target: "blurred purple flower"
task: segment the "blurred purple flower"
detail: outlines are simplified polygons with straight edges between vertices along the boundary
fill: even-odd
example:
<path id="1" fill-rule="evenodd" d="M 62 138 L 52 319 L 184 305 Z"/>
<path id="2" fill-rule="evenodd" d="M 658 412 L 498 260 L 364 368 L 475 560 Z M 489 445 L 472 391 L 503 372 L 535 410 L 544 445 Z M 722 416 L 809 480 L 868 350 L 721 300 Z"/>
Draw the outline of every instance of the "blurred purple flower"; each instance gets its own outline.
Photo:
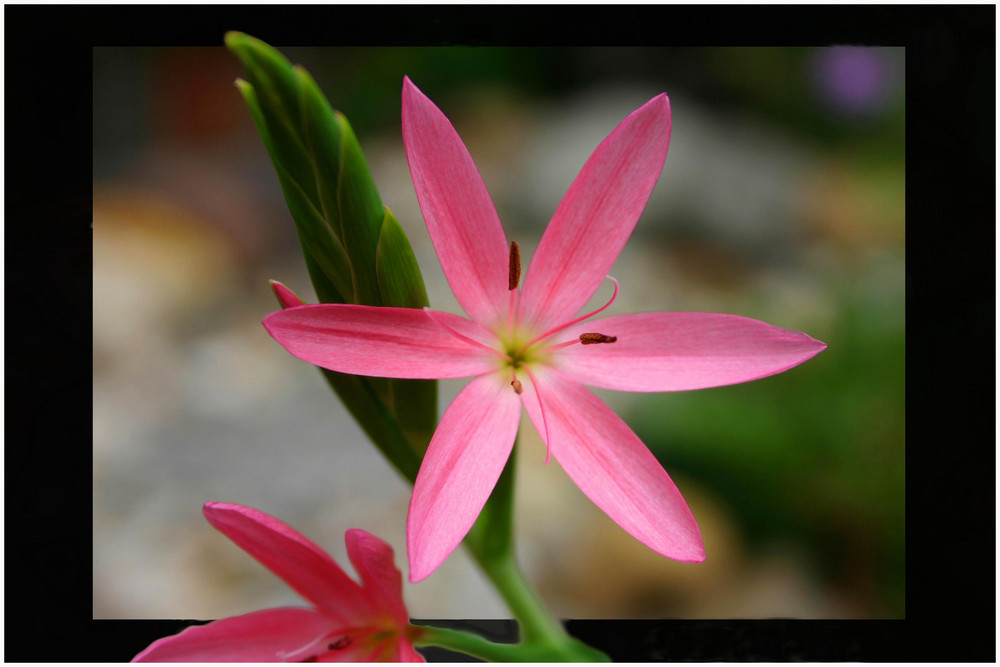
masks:
<path id="1" fill-rule="evenodd" d="M 853 117 L 877 115 L 883 111 L 894 96 L 901 78 L 900 62 L 893 50 L 874 47 L 836 46 L 816 50 L 811 65 L 811 73 L 816 93 L 821 100 L 839 115 Z"/>

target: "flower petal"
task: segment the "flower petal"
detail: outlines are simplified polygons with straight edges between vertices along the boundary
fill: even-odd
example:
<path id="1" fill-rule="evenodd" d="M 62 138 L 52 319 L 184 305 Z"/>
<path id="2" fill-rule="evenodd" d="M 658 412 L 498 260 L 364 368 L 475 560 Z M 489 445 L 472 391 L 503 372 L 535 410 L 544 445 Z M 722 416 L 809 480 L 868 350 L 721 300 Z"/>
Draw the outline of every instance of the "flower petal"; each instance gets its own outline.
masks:
<path id="1" fill-rule="evenodd" d="M 614 263 L 631 233 L 663 168 L 670 140 L 671 120 L 669 99 L 661 93 L 628 116 L 594 151 L 560 203 L 538 246 L 525 277 L 520 313 L 521 320 L 534 330 L 543 331 L 569 319 L 590 299 Z"/>
<path id="2" fill-rule="evenodd" d="M 393 658 L 393 662 L 426 662 L 426 659 L 418 652 L 416 650 L 410 642 L 406 640 L 401 640 L 397 647 L 396 653 Z"/>
<path id="3" fill-rule="evenodd" d="M 311 609 L 290 607 L 264 610 L 219 620 L 205 625 L 192 626 L 175 635 L 159 639 L 133 658 L 132 662 L 268 662 L 297 661 L 310 657 L 309 649 L 321 638 L 334 628 L 334 622 L 323 614 Z"/>
<path id="4" fill-rule="evenodd" d="M 418 201 L 445 275 L 459 303 L 472 319 L 490 328 L 506 316 L 508 297 L 508 249 L 506 237 L 493 204 L 469 153 L 448 118 L 405 76 L 402 99 L 402 128 L 404 145 Z"/>
<path id="5" fill-rule="evenodd" d="M 662 555 L 681 561 L 696 562 L 704 560 L 704 551 L 699 529 L 687 505 L 676 486 L 654 456 L 624 422 L 594 394 L 572 379 L 554 370 L 542 370 L 534 374 L 542 387 L 539 393 L 524 387 L 525 406 L 537 430 L 542 435 L 547 424 L 551 453 L 582 492 L 631 535 Z M 544 425 L 538 407 L 537 396 L 541 397 L 545 408 Z"/>
<path id="6" fill-rule="evenodd" d="M 363 587 L 377 609 L 391 617 L 400 628 L 404 628 L 410 620 L 402 596 L 402 574 L 395 565 L 393 550 L 391 546 L 375 536 L 360 529 L 353 529 L 346 532 L 345 539 L 348 556 L 361 579 Z"/>
<path id="7" fill-rule="evenodd" d="M 478 377 L 461 391 L 445 412 L 429 445 L 414 485 L 407 521 L 407 542 L 411 582 L 420 581 L 433 572 L 458 545 L 472 526 L 495 485 L 511 452 L 518 427 L 520 408 L 519 396 L 499 372 Z"/>
<path id="8" fill-rule="evenodd" d="M 449 313 L 435 313 L 434 319 L 422 309 L 416 309 L 339 304 L 318 304 L 289 308 L 270 314 L 262 320 L 267 332 L 294 356 L 327 369 L 350 374 L 399 378 L 450 378 L 476 375 L 496 369 L 495 355 L 454 335 L 435 318 L 472 339 L 480 339 L 489 334 L 473 322 Z"/>
<path id="9" fill-rule="evenodd" d="M 618 338 L 613 344 L 573 345 L 559 350 L 555 360 L 556 366 L 580 382 L 593 386 L 625 391 L 679 391 L 741 383 L 782 372 L 804 362 L 825 349 L 826 345 L 800 332 L 776 327 L 760 321 L 736 315 L 689 312 L 620 315 L 588 321 L 569 328 L 558 338 L 570 340 L 585 332 L 597 332 Z"/>
<path id="10" fill-rule="evenodd" d="M 353 581 L 328 554 L 298 532 L 277 519 L 255 509 L 235 504 L 209 502 L 202 508 L 206 518 L 212 525 L 284 581 L 304 598 L 335 620 L 354 627 L 372 615 L 373 609 L 360 585 Z"/>
<path id="11" fill-rule="evenodd" d="M 286 308 L 304 305 L 304 302 L 287 287 L 277 280 L 269 280 L 273 292 L 282 307 Z"/>

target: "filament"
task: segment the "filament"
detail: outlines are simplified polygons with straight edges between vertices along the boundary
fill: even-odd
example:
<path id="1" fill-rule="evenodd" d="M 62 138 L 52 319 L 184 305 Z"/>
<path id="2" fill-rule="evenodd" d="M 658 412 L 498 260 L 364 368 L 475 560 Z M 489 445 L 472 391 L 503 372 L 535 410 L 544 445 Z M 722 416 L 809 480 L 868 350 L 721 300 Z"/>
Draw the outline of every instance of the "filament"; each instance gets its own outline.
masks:
<path id="1" fill-rule="evenodd" d="M 617 298 L 619 291 L 619 282 L 610 275 L 606 277 L 614 283 L 614 291 L 609 301 L 602 307 L 588 314 L 584 315 L 551 329 L 531 340 L 525 347 L 529 347 L 538 341 L 548 337 L 572 325 L 587 319 L 607 309 Z"/>
<path id="2" fill-rule="evenodd" d="M 543 422 L 544 438 L 546 449 L 546 454 L 545 465 L 549 464 L 551 457 L 550 438 L 548 425 L 543 402 L 540 395 L 539 384 L 534 376 L 528 367 L 524 366 L 523 368 L 531 381 L 539 407 Z"/>

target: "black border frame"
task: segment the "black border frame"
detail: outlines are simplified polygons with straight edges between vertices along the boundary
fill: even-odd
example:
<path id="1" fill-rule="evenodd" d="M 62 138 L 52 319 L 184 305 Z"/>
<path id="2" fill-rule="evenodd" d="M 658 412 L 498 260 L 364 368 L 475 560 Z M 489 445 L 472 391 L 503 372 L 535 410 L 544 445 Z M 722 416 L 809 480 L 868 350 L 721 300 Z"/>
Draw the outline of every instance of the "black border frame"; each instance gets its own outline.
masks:
<path id="1" fill-rule="evenodd" d="M 125 661 L 154 639 L 177 631 L 190 621 L 92 620 L 91 364 L 91 254 L 92 48 L 99 46 L 220 46 L 225 30 L 242 30 L 276 45 L 544 45 L 797 46 L 851 43 L 906 46 L 907 162 L 907 419 L 910 445 L 907 460 L 907 619 L 874 621 L 761 620 L 757 621 L 569 621 L 570 631 L 620 660 L 753 661 L 995 661 L 996 451 L 990 422 L 995 423 L 996 278 L 995 155 L 995 9 L 992 5 L 662 6 L 317 6 L 151 6 L 9 5 L 4 7 L 6 69 L 6 310 L 13 322 L 6 345 L 5 551 L 6 661 Z M 477 627 L 510 638 L 509 621 L 486 621 Z"/>

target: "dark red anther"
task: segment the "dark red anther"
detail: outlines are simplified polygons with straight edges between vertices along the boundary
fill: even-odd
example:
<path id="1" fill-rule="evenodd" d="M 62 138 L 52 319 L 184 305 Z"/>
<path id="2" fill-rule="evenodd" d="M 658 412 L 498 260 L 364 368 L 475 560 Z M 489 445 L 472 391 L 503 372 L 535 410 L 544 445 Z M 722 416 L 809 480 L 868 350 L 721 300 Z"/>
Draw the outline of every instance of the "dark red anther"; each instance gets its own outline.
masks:
<path id="1" fill-rule="evenodd" d="M 511 383 L 511 385 L 517 394 L 521 394 L 523 390 L 522 384 L 519 380 L 515 378 Z"/>
<path id="2" fill-rule="evenodd" d="M 604 343 L 613 343 L 617 341 L 617 336 L 610 336 L 599 333 L 584 333 L 579 336 L 582 345 L 586 345 Z"/>
<path id="3" fill-rule="evenodd" d="M 509 261 L 509 290 L 514 290 L 518 287 L 521 272 L 521 268 L 519 246 L 516 241 L 511 242 Z"/>
<path id="4" fill-rule="evenodd" d="M 328 650 L 341 650 L 347 647 L 351 644 L 350 638 L 345 636 L 341 638 L 335 642 L 328 645 Z"/>

